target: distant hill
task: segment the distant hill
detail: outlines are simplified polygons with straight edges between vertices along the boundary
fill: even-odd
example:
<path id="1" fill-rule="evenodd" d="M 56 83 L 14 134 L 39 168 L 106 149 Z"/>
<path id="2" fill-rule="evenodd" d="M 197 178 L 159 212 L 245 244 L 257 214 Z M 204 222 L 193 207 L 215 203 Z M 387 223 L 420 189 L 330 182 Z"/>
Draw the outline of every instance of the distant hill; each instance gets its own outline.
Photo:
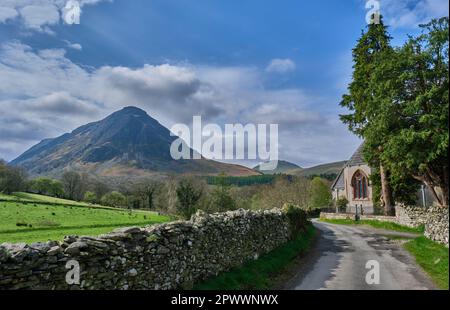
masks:
<path id="1" fill-rule="evenodd" d="M 124 178 L 129 179 L 171 174 L 215 175 L 224 172 L 231 176 L 244 176 L 257 175 L 261 173 L 246 167 L 223 163 L 205 159 L 193 160 L 173 160 L 170 154 L 170 146 L 177 137 L 170 135 L 170 131 L 148 115 L 145 111 L 135 107 L 126 107 L 99 121 L 87 124 L 57 138 L 44 140 L 28 150 L 10 163 L 14 165 L 24 167 L 28 173 L 34 176 L 42 175 L 58 177 L 66 170 L 74 170 L 106 178 Z"/>
<path id="2" fill-rule="evenodd" d="M 290 172 L 288 171 L 297 170 L 301 170 L 303 169 L 299 166 L 293 163 L 286 161 L 280 160 L 279 159 L 277 168 L 275 170 L 265 171 L 266 170 L 261 170 L 260 165 L 258 165 L 253 168 L 254 170 L 259 171 L 265 174 L 287 174 Z"/>
<path id="3" fill-rule="evenodd" d="M 253 168 L 255 170 L 260 171 L 265 174 L 283 174 L 301 176 L 307 177 L 314 176 L 321 176 L 330 180 L 334 179 L 341 170 L 344 165 L 345 165 L 346 161 L 342 161 L 324 164 L 308 168 L 302 168 L 295 164 L 291 163 L 287 161 L 280 161 L 276 170 L 270 171 L 261 171 L 259 165 Z"/>
<path id="4" fill-rule="evenodd" d="M 336 162 L 324 164 L 308 168 L 302 169 L 292 170 L 288 173 L 296 175 L 308 177 L 311 176 L 330 176 L 327 178 L 332 179 L 339 174 L 339 173 L 343 167 L 345 165 L 346 161 L 338 161 L 340 162 Z"/>

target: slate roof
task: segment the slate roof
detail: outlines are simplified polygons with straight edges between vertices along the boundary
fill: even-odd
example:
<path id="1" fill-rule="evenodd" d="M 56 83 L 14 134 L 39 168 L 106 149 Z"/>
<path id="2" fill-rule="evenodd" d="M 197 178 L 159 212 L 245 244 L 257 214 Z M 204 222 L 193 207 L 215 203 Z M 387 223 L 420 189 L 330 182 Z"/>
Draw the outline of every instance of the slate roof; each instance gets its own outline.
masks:
<path id="1" fill-rule="evenodd" d="M 364 143 L 362 143 L 351 157 L 347 163 L 346 166 L 354 166 L 366 164 L 365 160 L 363 158 L 363 153 Z"/>
<path id="2" fill-rule="evenodd" d="M 358 148 L 348 161 L 346 163 L 335 180 L 332 185 L 332 190 L 337 189 L 344 189 L 344 176 L 343 172 L 346 166 L 347 167 L 362 165 L 367 164 L 363 158 L 363 155 L 364 141 Z"/>
<path id="3" fill-rule="evenodd" d="M 344 175 L 343 173 L 344 169 L 342 169 L 332 185 L 332 190 L 339 189 L 343 189 L 345 188 L 344 179 Z"/>

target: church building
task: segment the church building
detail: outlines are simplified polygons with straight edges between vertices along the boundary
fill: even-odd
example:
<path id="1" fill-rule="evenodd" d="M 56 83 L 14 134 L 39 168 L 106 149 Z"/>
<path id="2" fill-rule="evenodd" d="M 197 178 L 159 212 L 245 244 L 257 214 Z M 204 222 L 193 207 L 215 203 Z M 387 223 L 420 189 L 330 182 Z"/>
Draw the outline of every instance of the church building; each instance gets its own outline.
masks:
<path id="1" fill-rule="evenodd" d="M 340 198 L 344 197 L 348 200 L 348 204 L 346 212 L 351 213 L 355 213 L 357 208 L 359 213 L 368 214 L 373 214 L 374 208 L 371 183 L 369 178 L 371 173 L 371 169 L 368 164 L 364 161 L 362 154 L 364 143 L 360 145 L 360 146 L 347 162 L 340 172 L 336 179 L 332 185 L 332 194 L 335 201 Z"/>

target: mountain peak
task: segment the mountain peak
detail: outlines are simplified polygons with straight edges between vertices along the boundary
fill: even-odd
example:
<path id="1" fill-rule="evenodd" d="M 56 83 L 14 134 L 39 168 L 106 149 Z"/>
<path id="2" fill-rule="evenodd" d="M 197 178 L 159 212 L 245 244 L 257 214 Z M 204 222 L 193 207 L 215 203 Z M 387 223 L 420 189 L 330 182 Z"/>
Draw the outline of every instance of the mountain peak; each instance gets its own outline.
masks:
<path id="1" fill-rule="evenodd" d="M 118 114 L 131 114 L 144 115 L 148 115 L 147 112 L 137 107 L 133 106 L 127 106 L 116 112 Z"/>
<path id="2" fill-rule="evenodd" d="M 225 171 L 232 175 L 253 175 L 258 173 L 248 168 L 206 160 L 174 160 L 170 153 L 171 146 L 176 137 L 172 136 L 169 130 L 147 114 L 144 110 L 133 106 L 127 106 L 99 121 L 87 124 L 57 138 L 44 140 L 30 149 L 14 160 L 12 164 L 24 167 L 31 175 L 44 175 L 59 176 L 67 169 L 77 168 L 98 176 L 123 178 L 138 178 L 143 175 L 152 176 L 156 173 L 194 173 L 207 175 L 216 174 Z"/>

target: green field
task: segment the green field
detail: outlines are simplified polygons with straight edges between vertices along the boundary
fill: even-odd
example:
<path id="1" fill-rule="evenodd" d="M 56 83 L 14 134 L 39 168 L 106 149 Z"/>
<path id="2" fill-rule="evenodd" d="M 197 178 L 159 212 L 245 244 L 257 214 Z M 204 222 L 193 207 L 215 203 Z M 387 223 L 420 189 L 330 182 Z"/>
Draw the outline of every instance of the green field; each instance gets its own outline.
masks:
<path id="1" fill-rule="evenodd" d="M 109 207 L 103 206 L 70 200 L 59 198 L 42 195 L 30 193 L 18 192 L 11 195 L 7 195 L 0 193 L 0 200 L 7 201 L 35 202 L 58 204 L 74 206 L 100 207 L 103 208 L 111 208 Z"/>
<path id="2" fill-rule="evenodd" d="M 169 221 L 170 217 L 147 211 L 139 210 L 134 211 L 98 206 L 91 206 L 87 204 L 38 195 L 20 193 L 15 196 L 0 195 L 0 199 L 9 201 L 0 201 L 0 243 L 5 242 L 13 243 L 18 242 L 31 242 L 53 240 L 62 240 L 65 235 L 97 235 L 109 232 L 118 227 L 135 226 L 144 226 Z M 16 201 L 19 196 L 23 201 Z M 55 203 L 54 205 L 47 203 Z"/>

